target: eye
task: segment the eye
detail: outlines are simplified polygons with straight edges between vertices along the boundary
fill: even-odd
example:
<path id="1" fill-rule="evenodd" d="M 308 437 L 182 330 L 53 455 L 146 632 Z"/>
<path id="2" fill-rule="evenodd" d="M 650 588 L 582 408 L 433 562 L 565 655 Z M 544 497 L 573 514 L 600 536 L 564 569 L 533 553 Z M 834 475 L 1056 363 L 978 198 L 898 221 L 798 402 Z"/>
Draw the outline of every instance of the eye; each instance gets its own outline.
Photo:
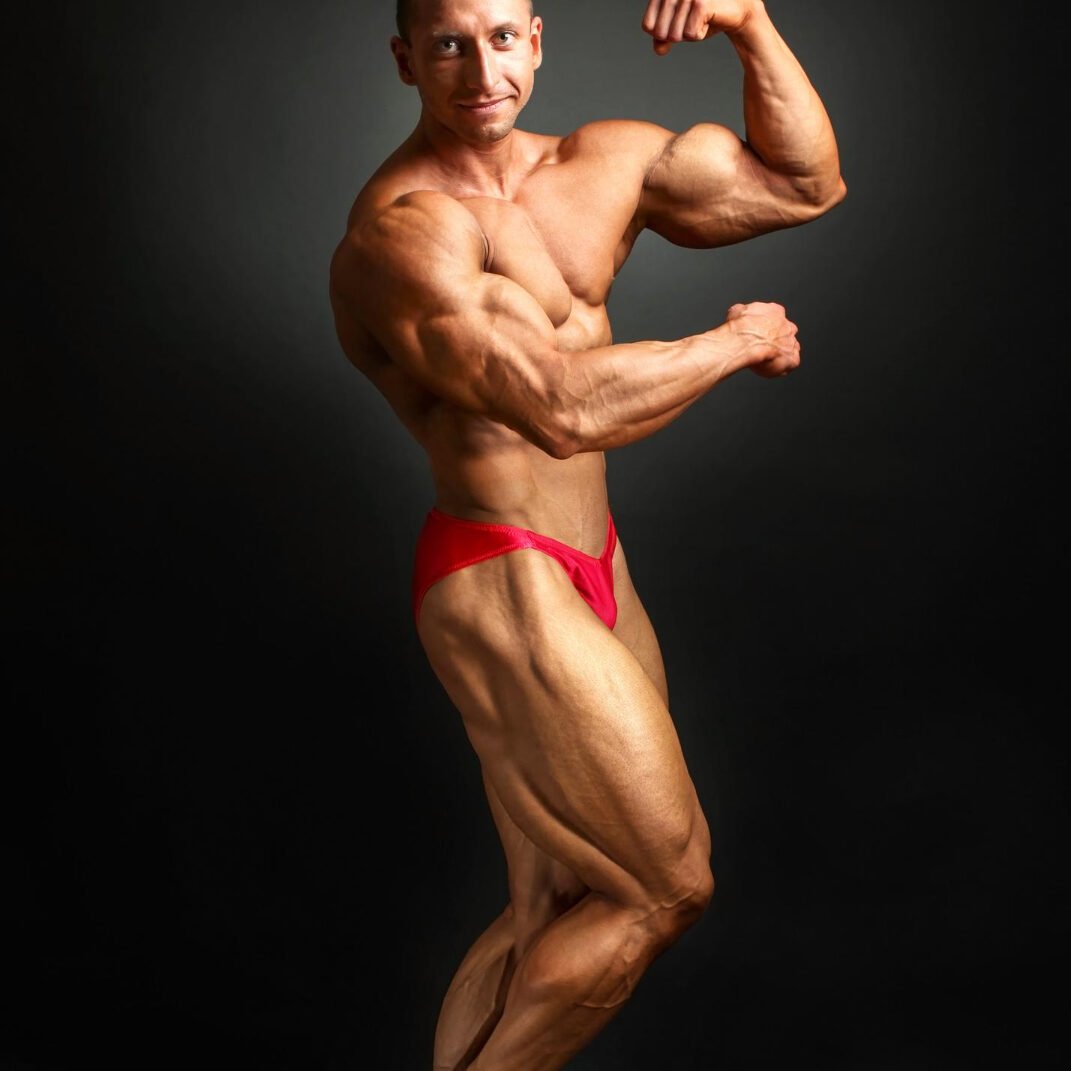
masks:
<path id="1" fill-rule="evenodd" d="M 436 41 L 434 47 L 436 52 L 442 54 L 453 54 L 459 50 L 459 43 L 456 39 L 444 38 Z"/>
<path id="2" fill-rule="evenodd" d="M 510 44 L 518 35 L 513 31 L 506 30 L 498 32 L 494 36 L 496 41 L 500 44 Z"/>

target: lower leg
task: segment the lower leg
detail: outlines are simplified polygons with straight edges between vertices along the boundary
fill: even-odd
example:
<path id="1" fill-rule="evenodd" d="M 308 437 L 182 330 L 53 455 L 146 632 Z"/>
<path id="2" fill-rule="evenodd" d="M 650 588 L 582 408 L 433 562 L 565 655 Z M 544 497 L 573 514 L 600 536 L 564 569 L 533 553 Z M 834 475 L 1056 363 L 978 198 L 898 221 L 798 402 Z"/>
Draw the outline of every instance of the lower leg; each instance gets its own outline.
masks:
<path id="1" fill-rule="evenodd" d="M 514 967 L 514 925 L 511 908 L 507 907 L 470 948 L 455 973 L 442 1003 L 436 1027 L 433 1060 L 434 1071 L 464 1071 L 482 1047 L 501 1016 L 506 992 Z"/>
<path id="2" fill-rule="evenodd" d="M 485 1045 L 470 1065 L 471 1071 L 557 1071 L 603 1029 L 632 994 L 648 966 L 672 940 L 673 921 L 622 905 L 592 891 L 570 910 L 547 926 L 518 960 L 506 995 L 505 1008 Z"/>

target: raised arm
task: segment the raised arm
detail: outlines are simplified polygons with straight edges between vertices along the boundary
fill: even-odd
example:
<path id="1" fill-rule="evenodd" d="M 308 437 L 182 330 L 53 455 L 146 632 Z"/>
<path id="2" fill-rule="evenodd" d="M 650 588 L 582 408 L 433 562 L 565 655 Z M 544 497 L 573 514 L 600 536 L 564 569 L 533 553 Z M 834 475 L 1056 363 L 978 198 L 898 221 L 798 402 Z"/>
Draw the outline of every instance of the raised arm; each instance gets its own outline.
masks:
<path id="1" fill-rule="evenodd" d="M 678 245 L 706 248 L 733 243 L 778 229 L 798 225 L 822 215 L 844 199 L 847 189 L 840 171 L 839 153 L 831 121 L 814 86 L 771 20 L 763 0 L 649 0 L 642 27 L 652 36 L 656 51 L 665 55 L 676 42 L 698 41 L 722 32 L 729 38 L 743 66 L 744 141 L 725 126 L 702 122 L 675 136 L 667 131 L 651 157 L 641 207 L 641 223 Z"/>
<path id="2" fill-rule="evenodd" d="M 447 195 L 424 191 L 406 195 L 348 234 L 332 259 L 331 288 L 336 310 L 356 317 L 393 361 L 431 393 L 464 410 L 497 420 L 556 458 L 616 447 L 644 438 L 667 424 L 726 376 L 747 367 L 764 376 L 784 375 L 800 363 L 796 329 L 778 304 L 733 305 L 725 322 L 709 331 L 673 341 L 627 343 L 577 352 L 559 352 L 554 327 L 537 301 L 516 282 L 484 270 L 485 244 L 478 222 L 462 204 Z"/>

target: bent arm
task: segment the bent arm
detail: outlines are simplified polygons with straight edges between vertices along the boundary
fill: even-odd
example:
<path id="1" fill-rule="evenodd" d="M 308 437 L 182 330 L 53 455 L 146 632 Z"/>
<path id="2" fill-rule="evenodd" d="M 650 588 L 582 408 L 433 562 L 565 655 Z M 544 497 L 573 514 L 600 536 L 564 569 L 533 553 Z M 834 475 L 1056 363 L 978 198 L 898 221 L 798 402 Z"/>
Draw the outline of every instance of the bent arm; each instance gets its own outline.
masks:
<path id="1" fill-rule="evenodd" d="M 744 141 L 726 127 L 712 123 L 700 123 L 675 136 L 666 131 L 648 170 L 641 207 L 644 225 L 677 244 L 705 248 L 729 244 L 778 229 L 798 225 L 822 215 L 844 199 L 847 189 L 841 171 L 836 137 L 826 108 L 803 68 L 773 24 L 762 0 L 754 0 L 751 12 L 737 29 L 725 30 L 743 66 L 743 107 L 746 136 Z"/>
<path id="2" fill-rule="evenodd" d="M 484 238 L 475 218 L 458 202 L 444 194 L 420 191 L 402 198 L 347 236 L 333 258 L 331 277 L 334 300 L 345 303 L 393 360 L 431 393 L 462 409 L 507 425 L 553 457 L 564 458 L 578 452 L 604 450 L 642 439 L 670 422 L 718 382 L 741 368 L 786 361 L 793 367 L 794 325 L 791 339 L 770 340 L 777 327 L 758 318 L 737 317 L 709 331 L 673 341 L 624 343 L 577 352 L 559 351 L 554 327 L 536 300 L 516 282 L 483 270 Z"/>

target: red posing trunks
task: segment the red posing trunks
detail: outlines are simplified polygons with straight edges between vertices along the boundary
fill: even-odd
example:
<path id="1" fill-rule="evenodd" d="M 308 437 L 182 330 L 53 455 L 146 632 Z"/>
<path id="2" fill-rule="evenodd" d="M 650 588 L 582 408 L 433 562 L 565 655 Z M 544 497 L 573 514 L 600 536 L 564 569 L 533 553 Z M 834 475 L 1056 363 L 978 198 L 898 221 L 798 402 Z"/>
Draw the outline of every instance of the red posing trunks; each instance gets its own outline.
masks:
<path id="1" fill-rule="evenodd" d="M 537 549 L 557 560 L 569 575 L 575 588 L 609 628 L 613 629 L 617 616 L 617 606 L 613 588 L 612 559 L 616 544 L 616 532 L 612 517 L 608 514 L 608 530 L 604 549 L 600 557 L 594 557 L 556 540 L 521 527 L 477 522 L 448 515 L 433 507 L 428 514 L 417 541 L 412 586 L 412 599 L 414 618 L 418 617 L 423 597 L 430 586 L 454 571 L 501 554 L 520 549 Z"/>

